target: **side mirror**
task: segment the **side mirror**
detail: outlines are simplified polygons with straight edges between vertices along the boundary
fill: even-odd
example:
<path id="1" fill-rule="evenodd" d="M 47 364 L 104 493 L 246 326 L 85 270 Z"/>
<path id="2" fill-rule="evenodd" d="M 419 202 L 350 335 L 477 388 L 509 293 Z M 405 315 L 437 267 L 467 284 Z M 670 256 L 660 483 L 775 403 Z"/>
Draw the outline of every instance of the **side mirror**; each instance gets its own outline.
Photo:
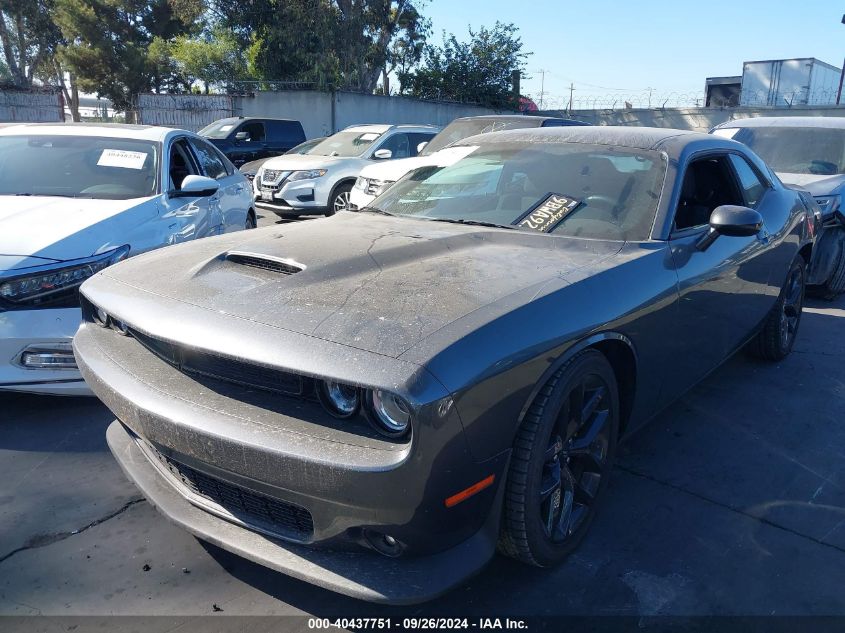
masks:
<path id="1" fill-rule="evenodd" d="M 251 138 L 249 132 L 243 131 L 236 133 L 235 138 L 238 141 L 247 141 L 251 140 Z"/>
<path id="2" fill-rule="evenodd" d="M 420 153 L 427 146 L 429 142 L 428 141 L 424 141 L 424 142 L 419 143 L 416 148 L 417 152 Z"/>
<path id="3" fill-rule="evenodd" d="M 184 178 L 181 189 L 169 192 L 170 198 L 195 197 L 207 197 L 216 193 L 219 189 L 219 183 L 214 179 L 208 177 L 196 175 L 189 175 Z"/>
<path id="4" fill-rule="evenodd" d="M 375 159 L 381 160 L 388 159 L 392 158 L 393 152 L 389 149 L 379 149 L 374 152 L 373 157 Z"/>
<path id="5" fill-rule="evenodd" d="M 748 237 L 756 235 L 762 230 L 764 223 L 762 216 L 756 211 L 747 207 L 732 205 L 722 205 L 713 210 L 709 220 L 710 230 L 697 244 L 697 249 L 702 251 L 707 249 L 720 235 L 731 237 Z"/>

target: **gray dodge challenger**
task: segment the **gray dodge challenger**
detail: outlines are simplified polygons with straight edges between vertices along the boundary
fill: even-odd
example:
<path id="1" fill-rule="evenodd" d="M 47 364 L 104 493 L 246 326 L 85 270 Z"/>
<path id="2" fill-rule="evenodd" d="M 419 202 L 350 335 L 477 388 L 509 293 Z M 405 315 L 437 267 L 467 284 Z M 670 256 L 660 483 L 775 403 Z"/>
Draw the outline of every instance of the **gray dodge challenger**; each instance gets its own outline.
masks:
<path id="1" fill-rule="evenodd" d="M 455 145 L 454 160 L 412 172 L 360 213 L 344 212 L 329 219 L 216 237 L 136 257 L 100 272 L 81 287 L 84 319 L 73 345 L 86 381 L 118 418 L 107 431 L 110 448 L 127 475 L 162 513 L 200 538 L 288 575 L 365 600 L 406 604 L 434 598 L 479 571 L 497 550 L 533 566 L 548 567 L 561 562 L 584 538 L 603 497 L 618 441 L 690 388 L 741 347 L 772 361 L 782 360 L 793 347 L 802 312 L 805 272 L 813 244 L 813 222 L 802 195 L 783 186 L 749 148 L 726 138 L 667 129 L 577 127 L 509 131 L 468 138 Z"/>

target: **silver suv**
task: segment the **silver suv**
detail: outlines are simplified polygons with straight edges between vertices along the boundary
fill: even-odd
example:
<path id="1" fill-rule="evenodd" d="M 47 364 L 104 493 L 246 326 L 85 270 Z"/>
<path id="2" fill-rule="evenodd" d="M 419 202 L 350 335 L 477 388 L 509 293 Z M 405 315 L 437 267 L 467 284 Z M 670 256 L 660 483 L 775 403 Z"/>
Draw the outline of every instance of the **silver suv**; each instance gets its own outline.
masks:
<path id="1" fill-rule="evenodd" d="M 416 156 L 420 148 L 438 133 L 439 128 L 428 125 L 359 125 L 349 127 L 327 138 L 304 154 L 296 155 L 290 154 L 271 158 L 262 165 L 253 182 L 257 208 L 274 212 L 281 217 L 306 214 L 322 214 L 329 215 L 348 208 L 350 192 L 362 169 L 373 162 L 412 157 Z"/>

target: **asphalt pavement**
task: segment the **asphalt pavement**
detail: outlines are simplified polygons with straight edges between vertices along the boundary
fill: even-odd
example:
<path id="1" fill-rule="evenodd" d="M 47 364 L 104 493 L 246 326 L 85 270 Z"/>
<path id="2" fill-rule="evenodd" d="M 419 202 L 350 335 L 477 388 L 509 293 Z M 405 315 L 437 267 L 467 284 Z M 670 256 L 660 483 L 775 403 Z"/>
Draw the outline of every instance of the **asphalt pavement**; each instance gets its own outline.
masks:
<path id="1" fill-rule="evenodd" d="M 321 617 L 436 615 L 484 616 L 503 615 L 845 615 L 845 427 L 842 412 L 845 408 L 845 296 L 834 302 L 808 301 L 794 353 L 780 364 L 767 364 L 738 355 L 624 444 L 602 509 L 580 550 L 556 570 L 539 570 L 499 557 L 469 583 L 431 604 L 402 608 L 371 605 L 340 596 L 273 572 L 201 542 L 162 518 L 124 477 L 107 449 L 104 432 L 113 415 L 95 399 L 0 394 L 0 615 L 197 615 L 201 614 L 254 615 L 310 614 Z"/>

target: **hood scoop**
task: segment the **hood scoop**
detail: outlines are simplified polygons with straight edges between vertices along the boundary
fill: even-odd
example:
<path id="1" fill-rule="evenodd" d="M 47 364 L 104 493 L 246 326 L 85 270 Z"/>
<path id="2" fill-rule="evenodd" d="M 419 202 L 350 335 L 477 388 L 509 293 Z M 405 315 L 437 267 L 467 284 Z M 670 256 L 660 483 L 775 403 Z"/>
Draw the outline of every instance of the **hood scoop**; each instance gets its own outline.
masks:
<path id="1" fill-rule="evenodd" d="M 281 274 L 288 275 L 294 274 L 305 270 L 306 266 L 290 259 L 277 257 L 269 255 L 239 251 L 229 251 L 226 255 L 225 260 L 235 264 L 247 266 Z"/>

